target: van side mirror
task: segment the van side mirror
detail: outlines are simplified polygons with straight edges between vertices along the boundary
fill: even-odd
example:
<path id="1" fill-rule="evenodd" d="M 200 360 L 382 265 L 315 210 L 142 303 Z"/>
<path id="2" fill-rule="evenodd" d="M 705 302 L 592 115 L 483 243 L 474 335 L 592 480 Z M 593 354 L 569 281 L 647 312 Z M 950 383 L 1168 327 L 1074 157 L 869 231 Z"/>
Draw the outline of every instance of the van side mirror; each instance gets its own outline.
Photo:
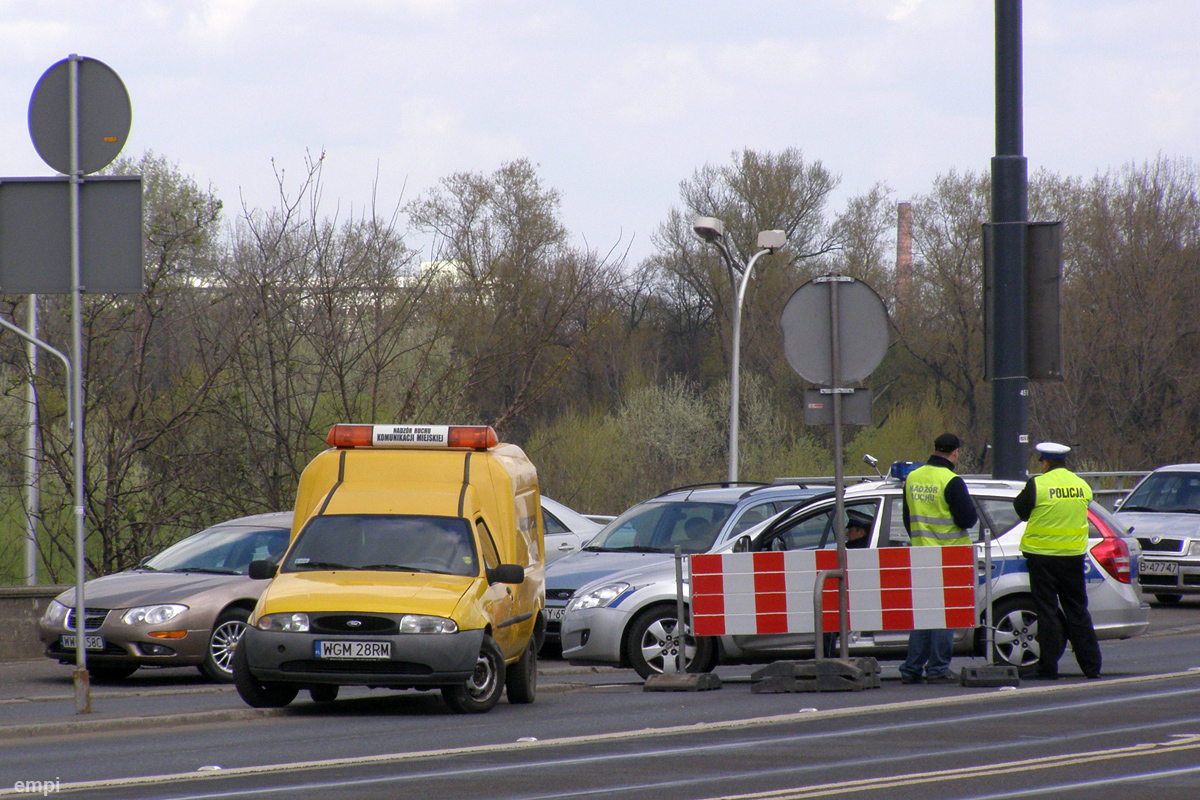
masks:
<path id="1" fill-rule="evenodd" d="M 512 584 L 520 584 L 524 582 L 525 576 L 525 572 L 523 566 L 512 564 L 502 564 L 494 568 L 490 568 L 486 570 L 486 576 L 489 584 L 501 583 Z"/>
<path id="2" fill-rule="evenodd" d="M 750 551 L 751 541 L 750 536 L 740 536 L 736 541 L 733 547 L 733 552 L 741 553 Z"/>
<path id="3" fill-rule="evenodd" d="M 256 560 L 249 563 L 248 574 L 251 579 L 260 580 L 266 580 L 274 577 L 277 570 L 277 564 L 269 560 Z"/>

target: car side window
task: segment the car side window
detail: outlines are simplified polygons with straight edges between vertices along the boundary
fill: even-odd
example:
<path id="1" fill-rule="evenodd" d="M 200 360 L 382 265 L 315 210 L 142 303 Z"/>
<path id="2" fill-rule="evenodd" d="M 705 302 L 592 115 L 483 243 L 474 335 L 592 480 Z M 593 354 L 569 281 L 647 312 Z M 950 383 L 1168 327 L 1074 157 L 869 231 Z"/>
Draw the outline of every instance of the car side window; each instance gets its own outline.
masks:
<path id="1" fill-rule="evenodd" d="M 819 549 L 830 535 L 832 508 L 827 508 L 822 511 L 807 515 L 775 530 L 771 534 L 760 541 L 757 550 L 782 550 Z"/>
<path id="2" fill-rule="evenodd" d="M 544 534 L 558 534 L 569 533 L 568 529 L 559 519 L 549 512 L 543 507 L 542 512 Z"/>
<path id="3" fill-rule="evenodd" d="M 747 508 L 734 523 L 726 538 L 732 538 L 748 528 L 772 517 L 778 510 L 774 503 L 762 503 Z"/>
<path id="4" fill-rule="evenodd" d="M 991 524 L 992 537 L 996 538 L 1012 529 L 1021 521 L 1014 508 L 1012 500 L 1007 498 L 975 498 L 977 504 L 982 510 L 984 515 Z M 972 537 L 977 541 L 981 540 L 980 536 Z"/>
<path id="5" fill-rule="evenodd" d="M 887 534 L 884 538 L 885 546 L 894 546 L 907 547 L 912 544 L 908 533 L 904 526 L 903 517 L 903 498 L 898 496 L 889 500 L 889 520 Z"/>
<path id="6" fill-rule="evenodd" d="M 851 522 L 868 525 L 866 536 L 852 541 L 848 537 L 847 546 L 853 549 L 870 547 L 871 539 L 875 531 L 877 520 L 877 512 L 879 505 L 877 501 L 846 503 L 845 508 L 848 535 Z M 821 545 L 825 549 L 831 549 L 837 546 L 835 533 L 831 530 L 827 540 Z"/>
<path id="7" fill-rule="evenodd" d="M 499 566 L 501 562 L 497 547 L 485 522 L 481 519 L 476 522 L 477 532 L 485 564 L 487 568 L 492 569 Z"/>

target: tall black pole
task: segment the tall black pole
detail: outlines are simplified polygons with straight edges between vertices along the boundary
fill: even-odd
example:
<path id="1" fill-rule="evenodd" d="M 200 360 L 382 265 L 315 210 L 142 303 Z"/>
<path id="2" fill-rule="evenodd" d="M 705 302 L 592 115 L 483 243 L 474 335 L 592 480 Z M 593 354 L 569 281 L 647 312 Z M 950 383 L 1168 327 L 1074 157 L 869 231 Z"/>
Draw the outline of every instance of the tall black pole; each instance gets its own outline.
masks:
<path id="1" fill-rule="evenodd" d="M 1021 0 L 995 0 L 996 112 L 996 155 L 991 161 L 994 284 L 993 299 L 994 336 L 991 344 L 993 360 L 993 477 L 1003 479 L 1025 479 L 1028 459 L 1027 406 L 1028 382 L 1026 370 L 1025 269 L 1025 230 L 1028 219 L 1027 200 L 1027 164 L 1023 154 Z"/>

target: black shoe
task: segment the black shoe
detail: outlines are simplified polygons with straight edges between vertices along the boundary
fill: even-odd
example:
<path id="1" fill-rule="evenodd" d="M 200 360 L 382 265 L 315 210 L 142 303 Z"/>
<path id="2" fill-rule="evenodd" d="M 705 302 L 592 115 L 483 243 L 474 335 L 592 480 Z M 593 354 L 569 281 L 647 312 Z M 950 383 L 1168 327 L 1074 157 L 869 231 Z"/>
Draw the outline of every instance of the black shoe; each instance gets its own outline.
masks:
<path id="1" fill-rule="evenodd" d="M 1102 678 L 1102 674 L 1098 673 L 1086 674 L 1085 673 L 1085 677 L 1090 680 L 1097 680 Z"/>
<path id="2" fill-rule="evenodd" d="M 927 677 L 925 682 L 929 684 L 960 684 L 960 676 L 956 673 L 952 671 L 948 671 L 939 675 Z"/>
<path id="3" fill-rule="evenodd" d="M 925 682 L 925 679 L 920 675 L 910 675 L 902 673 L 900 679 L 902 684 L 921 684 Z"/>

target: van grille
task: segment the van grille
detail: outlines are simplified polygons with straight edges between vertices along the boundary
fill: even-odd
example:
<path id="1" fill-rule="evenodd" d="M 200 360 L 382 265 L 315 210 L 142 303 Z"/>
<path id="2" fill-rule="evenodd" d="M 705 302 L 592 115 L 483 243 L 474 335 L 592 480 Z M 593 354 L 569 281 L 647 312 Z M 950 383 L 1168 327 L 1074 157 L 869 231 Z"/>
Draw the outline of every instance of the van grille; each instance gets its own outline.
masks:
<path id="1" fill-rule="evenodd" d="M 384 617 L 355 614 L 332 614 L 314 618 L 311 623 L 311 632 L 316 633 L 359 634 L 395 634 L 399 633 L 397 621 Z"/>

